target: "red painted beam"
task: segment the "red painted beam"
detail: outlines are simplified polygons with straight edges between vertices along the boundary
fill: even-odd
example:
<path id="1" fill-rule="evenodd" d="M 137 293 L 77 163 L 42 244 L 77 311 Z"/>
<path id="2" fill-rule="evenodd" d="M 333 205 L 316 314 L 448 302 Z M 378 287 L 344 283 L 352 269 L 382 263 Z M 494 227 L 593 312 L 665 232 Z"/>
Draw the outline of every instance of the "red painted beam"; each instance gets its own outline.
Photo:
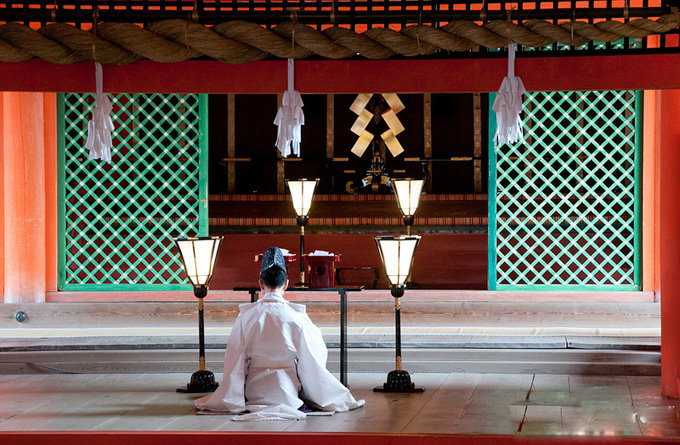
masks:
<path id="1" fill-rule="evenodd" d="M 365 60 L 311 61 L 296 61 L 296 88 L 304 93 L 411 92 L 489 92 L 497 90 L 507 69 L 506 58 L 494 59 L 399 60 L 369 61 Z M 104 72 L 104 89 L 110 92 L 149 92 L 269 94 L 282 92 L 286 86 L 286 63 L 278 60 L 234 65 L 213 61 L 193 61 L 171 64 L 142 61 L 123 66 L 106 66 Z M 669 89 L 680 88 L 680 54 L 656 54 L 652 55 L 553 57 L 533 57 L 516 59 L 516 72 L 522 78 L 527 89 L 533 91 L 567 90 L 638 89 Z M 38 59 L 22 63 L 0 63 L 0 90 L 11 91 L 81 92 L 94 90 L 94 64 L 88 63 L 58 66 Z"/>

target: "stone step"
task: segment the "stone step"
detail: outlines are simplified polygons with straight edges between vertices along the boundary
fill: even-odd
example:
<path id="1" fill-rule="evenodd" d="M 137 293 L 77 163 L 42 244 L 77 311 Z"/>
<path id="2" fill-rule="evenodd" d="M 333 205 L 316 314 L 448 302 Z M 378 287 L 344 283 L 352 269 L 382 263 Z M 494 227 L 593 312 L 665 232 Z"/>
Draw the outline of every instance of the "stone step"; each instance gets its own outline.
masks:
<path id="1" fill-rule="evenodd" d="M 660 337 L 575 336 L 553 335 L 549 336 L 493 335 L 421 334 L 412 335 L 402 334 L 402 348 L 430 349 L 561 349 L 626 350 L 649 351 L 660 351 Z M 0 341 L 0 352 L 65 351 L 152 350 L 175 349 L 198 349 L 198 335 L 161 335 L 149 336 L 125 335 L 123 336 L 91 336 L 24 338 L 5 338 Z M 347 339 L 347 348 L 395 348 L 395 339 L 393 334 L 348 334 Z M 205 344 L 207 349 L 224 350 L 229 335 L 206 335 Z M 324 334 L 324 341 L 329 348 L 340 348 L 340 334 Z"/>
<path id="2" fill-rule="evenodd" d="M 438 348 L 409 348 L 403 350 L 404 369 L 414 372 L 541 373 L 550 374 L 625 375 L 660 375 L 660 355 L 658 351 L 636 350 L 568 349 L 564 348 L 552 349 Z M 0 374 L 63 373 L 123 373 L 194 372 L 197 367 L 197 351 L 193 349 L 147 349 L 109 350 L 8 351 L 0 355 Z M 354 348 L 348 350 L 348 372 L 386 372 L 394 368 L 394 349 L 385 348 Z M 225 349 L 206 349 L 207 368 L 217 372 L 221 370 Z M 339 350 L 332 347 L 329 351 L 328 368 L 335 373 L 339 371 Z"/>

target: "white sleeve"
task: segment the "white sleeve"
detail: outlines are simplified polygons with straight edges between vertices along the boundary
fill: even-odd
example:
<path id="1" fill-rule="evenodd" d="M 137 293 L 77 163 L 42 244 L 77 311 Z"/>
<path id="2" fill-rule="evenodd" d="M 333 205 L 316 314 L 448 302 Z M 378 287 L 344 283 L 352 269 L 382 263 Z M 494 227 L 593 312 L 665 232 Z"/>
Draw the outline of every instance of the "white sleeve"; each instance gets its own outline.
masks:
<path id="1" fill-rule="evenodd" d="M 298 373 L 302 387 L 302 395 L 305 400 L 314 404 L 326 411 L 347 411 L 364 405 L 363 399 L 357 402 L 351 394 L 349 390 L 340 383 L 326 368 L 327 350 L 320 330 L 316 327 L 305 312 L 302 316 L 301 325 L 301 338 L 298 353 Z"/>
<path id="2" fill-rule="evenodd" d="M 239 413 L 245 410 L 245 391 L 246 359 L 245 354 L 246 344 L 242 327 L 241 317 L 239 316 L 236 320 L 228 341 L 224 359 L 223 380 L 215 392 L 211 395 L 202 397 L 195 400 L 195 406 L 200 410 L 204 410 L 220 412 Z"/>

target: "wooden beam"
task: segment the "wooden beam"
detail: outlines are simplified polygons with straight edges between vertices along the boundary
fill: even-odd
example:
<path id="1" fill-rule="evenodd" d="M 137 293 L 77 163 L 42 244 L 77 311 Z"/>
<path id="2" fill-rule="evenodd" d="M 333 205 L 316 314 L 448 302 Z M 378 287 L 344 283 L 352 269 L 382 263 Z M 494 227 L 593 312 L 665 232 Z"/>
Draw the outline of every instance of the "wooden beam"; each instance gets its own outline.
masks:
<path id="1" fill-rule="evenodd" d="M 302 93 L 326 94 L 335 93 L 355 93 L 359 91 L 408 93 L 423 92 L 496 92 L 507 71 L 506 58 L 480 59 L 464 58 L 439 60 L 423 59 L 374 61 L 370 60 L 301 60 L 296 63 L 296 87 Z M 199 60 L 170 64 L 144 61 L 122 66 L 105 66 L 104 71 L 104 91 L 116 92 L 276 94 L 286 90 L 286 61 L 262 61 L 234 65 L 212 61 Z M 643 55 L 572 56 L 562 57 L 521 57 L 516 60 L 516 71 L 529 91 L 628 89 L 669 89 L 680 88 L 680 54 L 647 54 Z M 91 92 L 95 89 L 94 64 L 88 62 L 68 65 L 57 65 L 37 59 L 22 63 L 0 63 L 0 84 L 5 91 Z"/>
<path id="2" fill-rule="evenodd" d="M 335 116 L 334 109 L 334 100 L 335 96 L 332 94 L 327 94 L 326 97 L 327 100 L 326 105 L 326 157 L 330 159 L 334 158 L 334 144 L 335 140 L 334 133 Z"/>
<path id="3" fill-rule="evenodd" d="M 236 159 L 235 132 L 235 94 L 228 94 L 227 105 L 227 149 L 228 157 L 232 159 Z M 235 161 L 231 160 L 227 160 L 227 182 L 228 180 L 227 188 L 229 193 L 235 193 L 236 188 L 235 186 L 236 180 L 235 176 L 236 172 L 236 168 Z"/>
<path id="4" fill-rule="evenodd" d="M 363 217 L 378 218 L 400 218 L 401 214 L 394 201 L 315 201 L 310 214 L 310 218 L 359 218 Z M 289 202 L 285 201 L 210 201 L 211 218 L 227 217 L 232 218 L 295 218 L 295 214 Z M 418 211 L 417 218 L 436 217 L 486 217 L 487 200 L 466 200 L 452 201 L 421 201 Z"/>
<path id="5" fill-rule="evenodd" d="M 482 120 L 481 93 L 473 93 L 473 145 L 474 161 L 473 165 L 474 171 L 474 189 L 475 193 L 482 193 L 482 159 L 481 161 L 482 153 Z"/>
<path id="6" fill-rule="evenodd" d="M 423 96 L 423 105 L 424 145 L 423 156 L 427 158 L 432 158 L 432 98 L 430 93 L 425 93 Z M 425 184 L 425 193 L 432 193 L 432 188 L 433 180 L 430 175 L 430 179 Z M 427 171 L 432 175 L 432 162 L 428 160 L 427 167 Z"/>

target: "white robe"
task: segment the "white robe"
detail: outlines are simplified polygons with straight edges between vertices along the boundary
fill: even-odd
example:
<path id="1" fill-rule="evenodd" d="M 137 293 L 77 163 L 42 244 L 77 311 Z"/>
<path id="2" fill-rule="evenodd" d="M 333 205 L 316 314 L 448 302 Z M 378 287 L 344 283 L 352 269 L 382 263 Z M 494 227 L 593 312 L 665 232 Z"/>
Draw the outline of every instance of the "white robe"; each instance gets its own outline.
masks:
<path id="1" fill-rule="evenodd" d="M 305 414 L 297 409 L 305 402 L 321 410 L 342 412 L 363 406 L 364 400 L 356 401 L 349 391 L 326 369 L 327 351 L 321 332 L 306 315 L 305 306 L 288 302 L 283 297 L 273 293 L 267 293 L 258 302 L 239 305 L 240 313 L 235 322 L 226 349 L 222 382 L 214 393 L 196 400 L 195 405 L 199 410 L 224 413 L 240 413 L 247 410 L 255 414 L 243 416 L 237 420 L 287 418 L 304 418 Z"/>

